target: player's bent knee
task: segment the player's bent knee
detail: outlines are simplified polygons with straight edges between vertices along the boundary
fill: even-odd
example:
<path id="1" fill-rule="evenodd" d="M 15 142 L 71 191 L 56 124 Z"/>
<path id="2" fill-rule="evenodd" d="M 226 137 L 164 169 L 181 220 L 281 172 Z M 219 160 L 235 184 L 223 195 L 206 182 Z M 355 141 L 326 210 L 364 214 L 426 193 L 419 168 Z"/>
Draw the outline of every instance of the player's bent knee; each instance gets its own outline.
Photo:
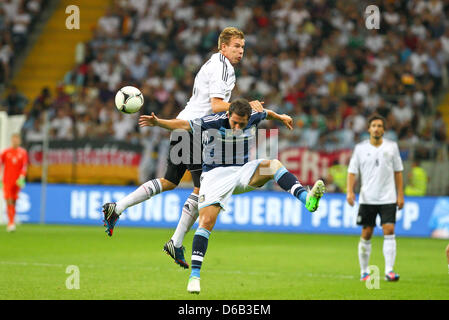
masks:
<path id="1" fill-rule="evenodd" d="M 274 159 L 272 160 L 268 160 L 270 161 L 270 165 L 273 169 L 277 171 L 279 169 L 283 167 L 283 165 L 278 159 Z"/>
<path id="2" fill-rule="evenodd" d="M 272 175 L 274 175 L 278 169 L 279 169 L 283 167 L 282 163 L 278 160 L 276 159 L 272 159 L 274 160 L 262 160 L 259 164 L 259 168 L 265 168 L 263 169 L 269 168 L 269 173 Z M 264 175 L 268 174 L 266 173 L 266 171 Z"/>
<path id="3" fill-rule="evenodd" d="M 167 191 L 175 189 L 177 186 L 176 184 L 171 182 L 168 180 L 164 178 L 161 178 L 160 181 L 161 181 L 162 189 L 163 191 Z"/>
<path id="4" fill-rule="evenodd" d="M 385 224 L 381 227 L 383 227 L 383 231 L 384 235 L 393 235 L 395 230 L 395 225 L 392 223 L 387 223 L 389 224 Z"/>

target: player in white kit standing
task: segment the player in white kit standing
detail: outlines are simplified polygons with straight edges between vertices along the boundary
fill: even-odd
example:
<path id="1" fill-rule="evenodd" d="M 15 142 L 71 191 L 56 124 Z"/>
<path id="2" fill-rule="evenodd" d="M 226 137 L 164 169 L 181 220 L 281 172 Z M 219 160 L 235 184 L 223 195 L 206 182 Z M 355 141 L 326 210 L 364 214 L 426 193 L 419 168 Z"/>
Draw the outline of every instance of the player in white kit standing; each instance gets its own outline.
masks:
<path id="1" fill-rule="evenodd" d="M 177 264 L 184 268 L 190 267 L 184 257 L 184 248 L 182 244 L 184 237 L 198 217 L 198 196 L 200 185 L 200 177 L 202 172 L 201 145 L 200 141 L 194 144 L 195 140 L 191 135 L 189 141 L 182 141 L 181 137 L 175 138 L 172 133 L 169 156 L 167 160 L 167 169 L 164 178 L 153 179 L 143 184 L 133 192 L 115 203 L 107 203 L 103 205 L 104 220 L 107 234 L 111 237 L 115 225 L 123 211 L 129 207 L 149 199 L 156 194 L 173 189 L 177 187 L 186 170 L 190 171 L 194 185 L 194 189 L 184 204 L 179 222 L 173 236 L 164 246 L 164 251 L 172 257 Z M 243 32 L 233 27 L 227 27 L 221 33 L 218 40 L 218 46 L 219 52 L 215 53 L 200 69 L 195 78 L 192 95 L 184 109 L 178 115 L 176 119 L 191 120 L 215 113 L 227 111 L 230 105 L 229 101 L 236 81 L 235 73 L 233 65 L 238 64 L 243 57 L 245 41 Z M 179 143 L 190 143 L 190 161 L 173 163 L 171 156 L 173 148 L 179 149 Z M 249 102 L 252 108 L 259 112 L 263 111 L 262 102 L 256 100 Z"/>
<path id="2" fill-rule="evenodd" d="M 379 115 L 374 115 L 369 118 L 368 123 L 369 140 L 362 141 L 356 145 L 348 168 L 347 187 L 347 201 L 353 207 L 355 200 L 354 187 L 356 180 L 356 175 L 360 172 L 361 185 L 359 201 L 359 208 L 357 220 L 357 224 L 362 226 L 361 238 L 358 247 L 358 253 L 361 270 L 361 281 L 366 281 L 370 279 L 368 271 L 371 248 L 371 238 L 375 227 L 377 214 L 380 215 L 384 237 L 383 250 L 385 261 L 385 280 L 390 281 L 399 281 L 399 275 L 393 271 L 396 254 L 396 242 L 395 235 L 396 209 L 402 209 L 404 204 L 403 179 L 403 166 L 397 143 L 383 138 L 385 127 L 385 119 Z"/>

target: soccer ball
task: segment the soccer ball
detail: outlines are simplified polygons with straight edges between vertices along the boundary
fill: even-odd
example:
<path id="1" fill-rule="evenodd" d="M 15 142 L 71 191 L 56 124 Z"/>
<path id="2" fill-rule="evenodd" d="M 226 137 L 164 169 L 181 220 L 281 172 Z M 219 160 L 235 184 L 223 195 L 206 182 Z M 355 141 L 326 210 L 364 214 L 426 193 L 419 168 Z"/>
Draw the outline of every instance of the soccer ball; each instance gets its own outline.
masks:
<path id="1" fill-rule="evenodd" d="M 142 106 L 144 102 L 143 96 L 139 89 L 132 86 L 125 86 L 119 90 L 116 94 L 115 99 L 115 103 L 118 110 L 124 113 L 130 114 L 139 111 Z"/>

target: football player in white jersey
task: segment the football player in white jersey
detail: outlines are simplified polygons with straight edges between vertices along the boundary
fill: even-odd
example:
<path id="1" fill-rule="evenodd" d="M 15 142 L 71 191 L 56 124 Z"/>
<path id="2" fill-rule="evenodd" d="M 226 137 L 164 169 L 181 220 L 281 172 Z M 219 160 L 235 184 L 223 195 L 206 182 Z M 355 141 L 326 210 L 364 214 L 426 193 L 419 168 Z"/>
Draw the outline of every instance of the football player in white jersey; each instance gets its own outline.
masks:
<path id="1" fill-rule="evenodd" d="M 184 248 L 182 244 L 184 237 L 198 217 L 198 196 L 200 184 L 200 178 L 202 171 L 201 162 L 201 147 L 200 142 L 195 144 L 192 136 L 187 141 L 171 134 L 170 150 L 179 150 L 180 143 L 190 143 L 190 161 L 173 163 L 170 152 L 167 161 L 167 169 L 164 178 L 153 179 L 143 184 L 133 192 L 115 203 L 107 203 L 103 205 L 104 223 L 108 235 L 112 236 L 114 226 L 122 212 L 129 207 L 149 199 L 156 194 L 173 189 L 177 187 L 186 170 L 190 171 L 194 185 L 194 189 L 184 204 L 179 222 L 173 236 L 164 246 L 164 251 L 172 257 L 177 264 L 184 268 L 190 267 L 184 257 Z M 243 32 L 233 27 L 227 27 L 221 33 L 218 40 L 218 52 L 212 55 L 208 61 L 203 64 L 195 78 L 192 95 L 185 107 L 178 115 L 176 119 L 191 120 L 211 114 L 229 110 L 229 100 L 236 81 L 234 66 L 240 62 L 243 57 L 245 41 Z M 258 112 L 263 111 L 262 102 L 256 100 L 250 102 L 251 107 Z"/>
<path id="2" fill-rule="evenodd" d="M 354 186 L 356 181 L 356 175 L 360 173 L 361 184 L 357 224 L 362 226 L 361 238 L 358 245 L 358 253 L 361 270 L 361 281 L 366 281 L 370 279 L 368 268 L 371 249 L 371 239 L 376 222 L 376 216 L 380 215 L 384 237 L 383 250 L 385 261 L 385 280 L 390 281 L 399 281 L 399 275 L 393 271 L 396 254 L 396 242 L 395 235 L 396 209 L 402 209 L 404 204 L 403 179 L 403 167 L 397 143 L 383 138 L 385 127 L 385 119 L 379 115 L 374 115 L 369 118 L 368 123 L 369 140 L 362 141 L 356 145 L 348 167 L 347 186 L 347 201 L 352 207 L 355 202 Z"/>

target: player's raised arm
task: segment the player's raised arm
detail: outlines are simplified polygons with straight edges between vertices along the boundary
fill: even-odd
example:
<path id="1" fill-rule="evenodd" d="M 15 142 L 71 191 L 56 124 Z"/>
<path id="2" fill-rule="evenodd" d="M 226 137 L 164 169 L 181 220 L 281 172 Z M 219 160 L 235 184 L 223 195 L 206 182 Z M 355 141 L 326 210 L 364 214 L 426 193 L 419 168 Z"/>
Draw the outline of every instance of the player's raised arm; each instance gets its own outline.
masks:
<path id="1" fill-rule="evenodd" d="M 271 110 L 265 109 L 266 113 L 267 111 L 267 115 L 266 119 L 269 120 L 277 120 L 282 121 L 287 128 L 291 130 L 293 129 L 293 121 L 291 117 L 285 114 L 278 114 L 275 112 Z"/>
<path id="2" fill-rule="evenodd" d="M 151 115 L 143 115 L 139 117 L 139 126 L 141 127 L 152 126 L 150 127 L 157 126 L 170 130 L 182 129 L 185 130 L 192 131 L 189 121 L 180 119 L 173 119 L 169 120 L 161 119 L 157 118 L 153 112 Z"/>
<path id="3" fill-rule="evenodd" d="M 212 113 L 217 113 L 227 111 L 229 110 L 230 103 L 226 102 L 222 99 L 217 97 L 212 97 L 211 100 Z M 263 107 L 264 102 L 262 102 L 258 100 L 253 100 L 255 101 L 250 101 L 249 103 L 252 109 L 258 112 L 262 112 L 264 110 Z"/>

